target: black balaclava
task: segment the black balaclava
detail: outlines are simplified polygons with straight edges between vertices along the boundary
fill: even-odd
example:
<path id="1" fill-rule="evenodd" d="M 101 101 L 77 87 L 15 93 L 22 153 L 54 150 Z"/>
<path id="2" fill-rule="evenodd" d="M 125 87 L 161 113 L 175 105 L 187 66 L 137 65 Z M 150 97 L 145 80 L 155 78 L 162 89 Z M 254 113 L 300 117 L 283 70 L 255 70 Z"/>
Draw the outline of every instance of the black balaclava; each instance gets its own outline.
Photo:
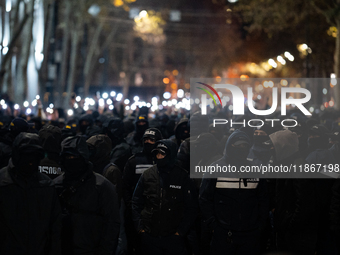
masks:
<path id="1" fill-rule="evenodd" d="M 156 128 L 150 128 L 146 130 L 143 136 L 143 153 L 149 157 L 153 156 L 152 155 L 152 150 L 155 149 L 156 144 L 153 144 L 144 142 L 145 137 L 146 138 L 150 138 L 154 140 L 156 142 L 162 139 L 162 135 L 160 131 Z"/>
<path id="2" fill-rule="evenodd" d="M 248 135 L 244 132 L 239 130 L 235 130 L 229 137 L 226 144 L 225 149 L 225 153 L 224 157 L 230 162 L 234 164 L 241 164 L 245 162 L 249 152 L 250 146 L 250 139 Z M 248 145 L 242 148 L 236 147 L 234 147 L 239 145 L 240 144 L 243 144 Z"/>
<path id="3" fill-rule="evenodd" d="M 168 139 L 164 139 L 166 140 L 161 140 L 157 142 L 156 143 L 156 148 L 152 151 L 157 167 L 160 172 L 168 172 L 171 170 L 175 163 L 177 158 L 177 145 L 172 141 Z M 163 159 L 157 159 L 156 155 L 160 152 L 166 155 Z"/>
<path id="4" fill-rule="evenodd" d="M 309 137 L 307 141 L 308 143 L 308 148 L 310 152 L 311 152 L 317 149 L 326 149 L 328 145 L 328 135 L 327 137 L 328 132 L 327 128 L 322 125 L 316 125 L 312 127 L 309 132 L 309 136 L 317 136 L 315 137 Z"/>
<path id="5" fill-rule="evenodd" d="M 139 116 L 138 116 L 135 123 L 136 136 L 141 138 L 144 134 L 145 132 L 149 127 L 149 123 L 147 117 L 143 115 Z M 141 122 L 146 122 L 144 123 L 146 124 L 142 125 L 137 124 Z"/>
<path id="6" fill-rule="evenodd" d="M 22 132 L 16 138 L 13 143 L 12 160 L 15 167 L 16 172 L 21 178 L 26 179 L 31 178 L 34 174 L 39 172 L 39 165 L 40 161 L 44 156 L 44 151 L 40 143 L 38 134 L 34 134 Z"/>
<path id="7" fill-rule="evenodd" d="M 182 141 L 190 137 L 190 132 L 188 131 L 190 131 L 188 127 L 187 122 L 184 122 L 180 124 L 179 125 L 176 129 L 176 138 L 177 138 Z"/>
<path id="8" fill-rule="evenodd" d="M 110 118 L 106 120 L 103 125 L 103 130 L 106 135 L 111 139 L 112 144 L 112 148 L 113 148 L 120 143 L 118 142 L 123 139 L 124 133 L 124 124 L 122 120 L 118 118 Z"/>
<path id="9" fill-rule="evenodd" d="M 82 116 L 79 121 L 79 130 L 83 135 L 87 132 L 86 131 L 87 128 L 92 126 L 93 124 L 93 119 L 91 114 L 86 114 Z"/>
<path id="10" fill-rule="evenodd" d="M 61 145 L 62 149 L 61 154 L 61 163 L 65 172 L 65 179 L 72 181 L 75 181 L 80 179 L 82 175 L 84 175 L 89 169 L 89 151 L 86 142 L 85 138 L 78 136 L 73 137 L 69 137 L 64 140 Z M 70 159 L 70 156 L 75 157 Z"/>

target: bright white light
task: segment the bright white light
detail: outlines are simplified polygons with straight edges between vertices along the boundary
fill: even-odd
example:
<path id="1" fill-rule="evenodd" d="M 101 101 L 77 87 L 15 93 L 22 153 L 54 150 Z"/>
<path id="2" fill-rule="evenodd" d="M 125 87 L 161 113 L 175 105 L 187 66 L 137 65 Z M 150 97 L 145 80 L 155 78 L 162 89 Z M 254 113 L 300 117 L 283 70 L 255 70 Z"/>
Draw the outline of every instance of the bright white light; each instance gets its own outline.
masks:
<path id="1" fill-rule="evenodd" d="M 284 55 L 288 60 L 293 61 L 294 61 L 294 57 L 295 56 L 291 55 L 291 52 L 290 54 L 287 50 L 284 54 Z"/>
<path id="2" fill-rule="evenodd" d="M 132 105 L 131 106 L 131 110 L 136 110 L 136 105 L 134 104 Z"/>
<path id="3" fill-rule="evenodd" d="M 124 96 L 120 93 L 118 93 L 116 99 L 117 101 L 121 101 L 123 97 Z"/>
<path id="4" fill-rule="evenodd" d="M 36 95 L 36 99 L 39 100 L 40 98 L 40 96 L 38 95 Z"/>
<path id="5" fill-rule="evenodd" d="M 131 107 L 127 106 L 126 105 L 125 110 L 130 110 L 130 108 Z"/>
<path id="6" fill-rule="evenodd" d="M 168 101 L 167 104 L 168 106 L 172 106 L 172 104 L 173 106 L 172 101 Z"/>
<path id="7" fill-rule="evenodd" d="M 153 104 L 157 104 L 158 100 L 158 98 L 156 97 L 152 97 L 152 101 L 151 99 L 152 103 Z"/>
<path id="8" fill-rule="evenodd" d="M 229 3 L 235 3 L 239 0 L 228 0 Z"/>
<path id="9" fill-rule="evenodd" d="M 3 105 L 5 104 L 5 100 L 3 99 L 1 99 L 0 104 Z"/>
<path id="10" fill-rule="evenodd" d="M 168 105 L 167 101 L 163 101 L 162 104 L 163 106 L 167 106 Z"/>
<path id="11" fill-rule="evenodd" d="M 183 98 L 184 94 L 184 91 L 181 89 L 180 88 L 177 92 L 177 97 L 179 98 Z"/>
<path id="12" fill-rule="evenodd" d="M 7 104 L 3 104 L 2 107 L 3 109 L 7 109 Z"/>
<path id="13" fill-rule="evenodd" d="M 153 105 L 151 108 L 151 111 L 155 111 L 159 108 L 158 107 L 157 105 Z"/>
<path id="14" fill-rule="evenodd" d="M 138 96 L 134 96 L 133 100 L 135 101 L 139 101 L 139 97 Z"/>
<path id="15" fill-rule="evenodd" d="M 11 0 L 7 0 L 6 3 L 6 12 L 10 12 L 12 7 L 12 2 L 11 4 L 12 1 Z"/>
<path id="16" fill-rule="evenodd" d="M 170 92 L 167 92 L 163 93 L 164 100 L 165 99 L 170 99 L 171 97 L 171 93 Z"/>
<path id="17" fill-rule="evenodd" d="M 102 94 L 102 97 L 105 99 L 109 98 L 108 97 L 108 92 L 107 94 L 106 92 Z"/>
<path id="18" fill-rule="evenodd" d="M 112 106 L 111 104 L 109 107 L 109 110 L 113 110 L 114 108 L 113 104 Z"/>
<path id="19" fill-rule="evenodd" d="M 152 104 L 148 103 L 147 102 L 146 107 L 150 108 L 152 106 L 150 105 Z"/>
<path id="20" fill-rule="evenodd" d="M 33 111 L 29 108 L 27 108 L 26 112 L 27 114 L 31 114 L 32 112 Z"/>
<path id="21" fill-rule="evenodd" d="M 129 104 L 130 102 L 130 100 L 129 99 L 125 99 L 124 102 L 124 104 Z"/>
<path id="22" fill-rule="evenodd" d="M 109 105 L 110 105 L 114 102 L 110 99 L 109 99 L 105 102 Z"/>
<path id="23" fill-rule="evenodd" d="M 37 104 L 37 100 L 36 99 L 32 101 L 32 105 L 34 108 Z"/>
<path id="24" fill-rule="evenodd" d="M 303 50 L 309 49 L 308 48 L 307 44 L 302 44 L 301 47 Z"/>
<path id="25" fill-rule="evenodd" d="M 99 106 L 103 107 L 105 104 L 105 102 L 103 98 L 100 98 L 99 101 Z"/>
<path id="26" fill-rule="evenodd" d="M 29 102 L 27 101 L 26 100 L 23 104 L 23 106 L 27 108 L 29 106 Z"/>
<path id="27" fill-rule="evenodd" d="M 77 108 L 79 107 L 77 103 L 75 103 L 74 106 L 75 109 L 79 109 Z"/>
<path id="28" fill-rule="evenodd" d="M 51 103 L 49 106 L 51 109 L 54 108 L 54 105 Z"/>
<path id="29" fill-rule="evenodd" d="M 142 18 L 146 17 L 148 15 L 146 10 L 142 10 L 139 14 L 139 17 Z"/>
<path id="30" fill-rule="evenodd" d="M 326 95 L 327 93 L 327 89 L 325 87 L 323 90 L 323 94 Z"/>
<path id="31" fill-rule="evenodd" d="M 3 53 L 5 56 L 8 52 L 8 47 L 7 46 L 3 48 Z"/>
<path id="32" fill-rule="evenodd" d="M 81 97 L 79 96 L 77 96 L 76 99 L 77 102 L 80 102 L 81 101 Z"/>
<path id="33" fill-rule="evenodd" d="M 14 107 L 15 110 L 18 110 L 19 109 L 19 105 L 17 104 L 15 104 Z"/>
<path id="34" fill-rule="evenodd" d="M 269 59 L 268 61 L 268 65 L 269 63 L 272 67 L 276 68 L 277 66 L 277 64 L 274 59 Z"/>
<path id="35" fill-rule="evenodd" d="M 111 97 L 113 97 L 117 94 L 116 93 L 115 91 L 111 91 L 110 94 Z"/>
<path id="36" fill-rule="evenodd" d="M 336 78 L 336 74 L 335 73 L 331 73 L 330 78 Z"/>
<path id="37" fill-rule="evenodd" d="M 196 103 L 194 104 L 199 104 L 200 103 L 200 99 L 198 98 L 196 98 L 194 102 Z"/>
<path id="38" fill-rule="evenodd" d="M 85 105 L 84 105 L 83 109 L 85 110 L 83 111 L 88 111 L 89 108 L 87 104 Z"/>
<path id="39" fill-rule="evenodd" d="M 177 104 L 177 100 L 176 99 L 172 99 L 172 103 L 173 105 Z"/>
<path id="40" fill-rule="evenodd" d="M 69 109 L 67 112 L 68 116 L 72 116 L 74 113 L 72 109 Z"/>
<path id="41" fill-rule="evenodd" d="M 37 62 L 40 63 L 42 62 L 44 58 L 44 54 L 43 54 L 40 52 L 35 52 L 35 57 Z"/>
<path id="42" fill-rule="evenodd" d="M 284 60 L 282 56 L 278 56 L 277 59 L 282 65 L 285 65 L 286 63 L 286 61 Z"/>
<path id="43" fill-rule="evenodd" d="M 335 78 L 331 78 L 331 82 L 330 82 L 333 86 L 337 85 L 337 80 Z"/>
<path id="44" fill-rule="evenodd" d="M 96 105 L 95 104 L 95 100 L 91 98 L 90 100 L 89 98 L 89 104 L 92 106 Z"/>

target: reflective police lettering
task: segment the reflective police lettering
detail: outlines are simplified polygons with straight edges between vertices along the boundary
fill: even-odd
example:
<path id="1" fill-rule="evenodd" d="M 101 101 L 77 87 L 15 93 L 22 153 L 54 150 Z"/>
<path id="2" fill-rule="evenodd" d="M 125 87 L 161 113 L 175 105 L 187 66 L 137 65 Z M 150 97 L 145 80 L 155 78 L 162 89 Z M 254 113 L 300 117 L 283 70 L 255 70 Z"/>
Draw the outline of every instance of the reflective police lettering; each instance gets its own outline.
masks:
<path id="1" fill-rule="evenodd" d="M 170 188 L 179 189 L 181 189 L 181 186 L 174 185 L 170 185 Z"/>

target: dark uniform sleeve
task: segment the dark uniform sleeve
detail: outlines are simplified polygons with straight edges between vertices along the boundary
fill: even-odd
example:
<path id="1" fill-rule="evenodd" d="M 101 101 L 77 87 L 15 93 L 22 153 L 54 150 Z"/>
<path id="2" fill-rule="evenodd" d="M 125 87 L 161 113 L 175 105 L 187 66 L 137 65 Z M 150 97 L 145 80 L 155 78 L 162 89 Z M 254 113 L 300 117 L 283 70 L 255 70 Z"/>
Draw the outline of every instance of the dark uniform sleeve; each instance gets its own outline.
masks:
<path id="1" fill-rule="evenodd" d="M 339 232 L 340 230 L 340 179 L 337 179 L 334 184 L 333 187 L 333 195 L 331 200 L 330 213 L 330 227 L 332 231 L 334 231 Z"/>
<path id="2" fill-rule="evenodd" d="M 122 186 L 122 175 L 120 170 L 117 166 L 113 165 L 109 167 L 108 172 L 107 170 L 104 176 L 111 182 L 111 183 L 115 185 L 116 189 L 117 197 L 118 197 L 118 201 L 119 207 L 122 197 L 123 193 Z"/>
<path id="3" fill-rule="evenodd" d="M 48 255 L 60 255 L 61 253 L 61 222 L 62 216 L 60 204 L 56 191 L 55 189 L 52 201 L 52 208 L 50 224 L 50 232 L 49 251 Z"/>
<path id="4" fill-rule="evenodd" d="M 265 179 L 260 179 L 259 184 L 258 190 L 259 200 L 259 227 L 262 231 L 265 228 L 266 222 L 269 215 L 269 198 L 267 188 L 267 183 Z"/>
<path id="5" fill-rule="evenodd" d="M 118 200 L 116 192 L 113 185 L 107 182 L 102 185 L 102 194 L 101 192 L 102 200 L 101 209 L 100 213 L 104 220 L 103 228 L 102 233 L 102 239 L 100 245 L 100 254 L 104 254 L 111 255 L 115 252 L 118 244 L 118 240 L 120 229 L 120 218 Z"/>
<path id="6" fill-rule="evenodd" d="M 200 189 L 200 192 L 199 203 L 202 214 L 203 220 L 209 227 L 213 228 L 213 226 L 216 222 L 214 208 L 214 196 L 216 184 L 216 179 L 207 178 L 203 178 Z"/>
<path id="7" fill-rule="evenodd" d="M 145 201 L 143 194 L 144 190 L 144 181 L 143 174 L 142 174 L 139 180 L 133 195 L 132 200 L 132 214 L 134 223 L 137 230 L 137 232 L 138 232 L 144 228 L 144 227 L 141 222 L 141 211 L 143 210 Z"/>
<path id="8" fill-rule="evenodd" d="M 187 177 L 185 185 L 183 185 L 184 200 L 185 206 L 183 218 L 180 224 L 177 232 L 178 232 L 180 236 L 185 236 L 195 221 L 197 217 L 199 208 L 198 203 L 197 196 L 195 196 L 194 192 L 195 186 L 194 181 Z"/>
<path id="9" fill-rule="evenodd" d="M 123 174 L 123 197 L 126 207 L 130 209 L 131 211 L 131 202 L 133 194 L 135 188 L 134 183 L 134 177 L 136 165 L 135 157 L 133 155 L 127 162 L 124 169 Z"/>

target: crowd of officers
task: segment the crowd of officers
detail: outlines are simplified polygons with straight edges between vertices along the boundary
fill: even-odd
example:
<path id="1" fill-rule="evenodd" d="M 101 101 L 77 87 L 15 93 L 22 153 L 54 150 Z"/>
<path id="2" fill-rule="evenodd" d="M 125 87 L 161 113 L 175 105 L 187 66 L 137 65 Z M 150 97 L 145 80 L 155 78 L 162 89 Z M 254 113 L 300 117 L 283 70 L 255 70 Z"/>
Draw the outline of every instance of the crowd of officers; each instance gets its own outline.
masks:
<path id="1" fill-rule="evenodd" d="M 207 115 L 193 114 L 189 117 L 163 115 L 150 120 L 146 114 L 123 119 L 107 114 L 100 115 L 92 113 L 73 118 L 64 123 L 56 121 L 47 122 L 37 117 L 29 119 L 0 116 L 0 254 L 23 254 L 32 255 L 55 254 L 155 255 L 278 254 L 340 254 L 340 180 L 335 178 L 305 179 L 210 178 L 190 179 L 190 152 L 201 156 L 193 159 L 198 166 L 208 166 L 212 164 L 242 166 L 268 164 L 276 165 L 305 164 L 340 164 L 340 125 L 338 113 L 321 119 L 317 116 L 308 119 L 298 114 L 292 114 L 299 124 L 294 127 L 284 129 L 280 126 L 263 125 L 255 129 L 250 127 L 228 128 L 221 126 L 213 127 Z"/>

